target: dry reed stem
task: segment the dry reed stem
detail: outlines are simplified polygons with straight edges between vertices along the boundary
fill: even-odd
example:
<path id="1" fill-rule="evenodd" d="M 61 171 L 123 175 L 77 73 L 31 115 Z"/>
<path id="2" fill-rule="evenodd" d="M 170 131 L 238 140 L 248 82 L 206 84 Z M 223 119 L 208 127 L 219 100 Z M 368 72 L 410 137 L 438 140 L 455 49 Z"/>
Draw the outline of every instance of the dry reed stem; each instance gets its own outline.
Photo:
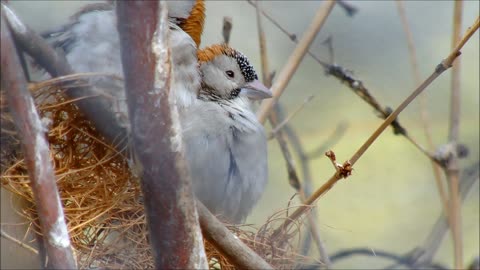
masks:
<path id="1" fill-rule="evenodd" d="M 461 205 L 459 195 L 459 164 L 457 152 L 455 151 L 446 168 L 446 173 L 449 184 L 450 196 L 450 211 L 448 216 L 450 216 L 454 253 L 454 267 L 457 269 L 463 269 L 463 247 L 462 232 Z M 452 64 L 451 91 L 450 121 L 449 138 L 449 143 L 456 147 L 459 139 L 460 113 L 461 104 L 460 103 L 460 64 L 461 58 Z M 463 0 L 457 0 L 454 5 L 453 33 L 452 34 L 452 48 L 455 48 L 462 38 L 461 33 L 463 6 Z"/>
<path id="2" fill-rule="evenodd" d="M 294 116 L 295 116 L 315 97 L 312 95 L 308 97 L 302 102 L 302 104 L 286 117 L 279 123 L 274 126 L 271 131 L 267 138 L 269 140 L 274 138 L 276 134 L 284 128 Z"/>
<path id="3" fill-rule="evenodd" d="M 278 115 L 274 109 L 271 114 L 268 116 L 271 126 L 275 128 L 273 133 L 277 140 L 286 162 L 288 177 L 291 186 L 295 188 L 296 191 L 300 193 L 300 197 L 302 204 L 306 197 L 297 173 L 291 153 L 288 148 L 285 132 L 279 126 L 278 120 Z M 255 1 L 256 7 L 257 26 L 259 38 L 259 44 L 261 57 L 262 73 L 262 77 L 263 81 L 267 87 L 270 87 L 272 83 L 269 68 L 265 34 L 263 27 L 261 15 L 262 9 L 259 1 Z M 313 239 L 319 250 L 321 259 L 326 266 L 329 267 L 331 263 L 328 256 L 325 245 L 321 239 L 317 221 L 314 217 L 314 215 L 308 215 L 309 228 Z M 290 118 L 287 117 L 283 122 L 282 126 L 286 124 Z M 312 98 L 309 98 L 302 104 L 305 105 Z M 303 108 L 305 106 L 301 106 L 297 112 Z"/>
<path id="4" fill-rule="evenodd" d="M 349 160 L 344 163 L 344 167 L 349 166 L 349 167 L 353 166 L 379 136 L 397 117 L 400 113 L 404 109 L 428 86 L 447 69 L 450 68 L 453 62 L 461 53 L 460 51 L 463 46 L 478 29 L 479 27 L 479 16 L 474 23 L 463 36 L 463 37 L 454 50 L 452 50 L 446 59 L 442 60 L 440 64 L 435 69 L 431 75 L 400 104 L 394 112 L 387 118 L 384 121 L 367 140 L 353 155 Z M 279 235 L 288 227 L 291 222 L 290 220 L 294 220 L 301 216 L 307 209 L 310 206 L 321 196 L 333 187 L 333 185 L 343 177 L 338 169 L 333 176 L 331 176 L 329 180 L 313 193 L 305 202 L 305 206 L 299 208 L 291 215 L 289 220 L 286 220 L 284 224 L 277 228 L 272 237 L 276 237 Z"/>
<path id="5" fill-rule="evenodd" d="M 18 239 L 10 235 L 2 229 L 0 231 L 1 237 L 3 237 L 17 244 L 21 247 L 37 255 L 39 254 L 38 250 L 37 250 L 29 245 Z M 25 235 L 27 235 L 26 233 Z"/>
<path id="6" fill-rule="evenodd" d="M 290 57 L 280 73 L 276 81 L 271 88 L 273 96 L 271 99 L 263 101 L 257 113 L 257 117 L 260 123 L 264 123 L 272 109 L 274 104 L 276 103 L 286 88 L 289 82 L 306 53 L 310 45 L 324 24 L 336 1 L 328 0 L 324 2 L 318 10 L 309 28 L 305 31 L 304 35 L 290 56 Z"/>
<path id="7" fill-rule="evenodd" d="M 418 66 L 415 46 L 412 33 L 409 26 L 405 10 L 403 3 L 403 0 L 396 0 L 397 7 L 406 36 L 412 70 L 412 74 L 414 79 L 415 85 L 419 85 L 421 83 L 419 67 Z M 448 200 L 447 193 L 446 193 L 440 168 L 436 162 L 431 159 L 430 160 L 437 188 L 442 206 L 443 211 L 448 218 L 448 211 L 449 213 Z M 420 104 L 421 118 L 428 146 L 430 151 L 434 150 L 434 146 L 432 137 L 431 132 L 431 128 L 429 124 L 429 120 L 427 108 L 427 94 L 426 92 L 419 96 Z M 450 224 L 450 218 L 449 221 Z"/>

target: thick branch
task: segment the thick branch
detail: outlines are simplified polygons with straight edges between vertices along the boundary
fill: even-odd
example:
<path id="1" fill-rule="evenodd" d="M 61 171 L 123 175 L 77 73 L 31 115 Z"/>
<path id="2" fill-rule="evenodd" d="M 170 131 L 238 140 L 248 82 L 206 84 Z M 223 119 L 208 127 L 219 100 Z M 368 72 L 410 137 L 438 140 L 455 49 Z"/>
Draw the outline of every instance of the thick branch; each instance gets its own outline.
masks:
<path id="1" fill-rule="evenodd" d="M 23 23 L 9 7 L 2 3 L 2 13 L 11 27 L 13 36 L 21 49 L 27 53 L 43 68 L 53 77 L 73 74 L 74 72 L 64 56 L 57 53 L 45 40 Z M 123 150 L 127 144 L 127 133 L 126 129 L 118 125 L 115 115 L 110 109 L 105 97 L 97 96 L 97 94 L 88 87 L 84 86 L 70 89 L 66 91 L 67 95 L 73 99 L 78 99 L 75 103 L 86 116 L 94 125 L 97 130 L 111 142 L 120 146 L 117 148 Z M 96 96 L 93 98 L 83 98 L 83 97 Z"/>
<path id="2" fill-rule="evenodd" d="M 219 221 L 208 210 L 201 202 L 197 201 L 197 208 L 199 215 L 199 220 L 206 239 L 207 239 L 224 255 L 239 269 L 273 269 L 272 267 L 234 235 Z"/>
<path id="3" fill-rule="evenodd" d="M 166 3 L 154 1 L 119 1 L 117 5 L 117 14 L 126 92 L 134 153 L 141 168 L 140 174 L 150 238 L 157 269 L 170 269 L 175 268 L 192 269 L 207 268 L 207 262 L 189 175 L 182 153 L 180 137 L 178 113 L 174 104 L 169 101 L 169 95 L 173 93 L 171 78 L 170 50 L 168 46 L 168 24 Z"/>
<path id="4" fill-rule="evenodd" d="M 58 269 L 69 269 L 76 268 L 76 263 L 70 241 L 56 182 L 52 164 L 50 158 L 48 143 L 45 137 L 45 129 L 37 112 L 28 88 L 10 31 L 2 13 L 1 20 L 1 85 L 6 91 L 9 106 L 21 140 L 31 186 L 35 202 L 48 259 L 48 267 Z"/>

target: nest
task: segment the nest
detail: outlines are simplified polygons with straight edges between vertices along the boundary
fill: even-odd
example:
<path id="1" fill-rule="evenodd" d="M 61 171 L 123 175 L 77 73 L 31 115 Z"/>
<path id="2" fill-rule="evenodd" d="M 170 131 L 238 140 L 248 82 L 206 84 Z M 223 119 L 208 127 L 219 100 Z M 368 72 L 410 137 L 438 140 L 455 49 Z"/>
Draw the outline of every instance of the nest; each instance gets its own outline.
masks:
<path id="1" fill-rule="evenodd" d="M 58 84 L 58 80 L 51 80 L 29 85 L 30 89 L 43 122 L 48 125 L 48 139 L 58 187 L 72 244 L 75 250 L 79 267 L 83 269 L 96 268 L 116 268 L 141 269 L 154 267 L 154 262 L 150 248 L 139 180 L 130 170 L 126 154 L 118 152 L 101 137 L 90 122 L 82 115 L 74 103 L 65 96 L 62 88 Z M 3 187 L 31 203 L 23 212 L 35 232 L 40 234 L 40 229 L 26 167 L 14 129 L 13 121 L 6 110 L 5 97 L 0 97 L 2 128 L 1 137 L 2 147 L 1 157 L 2 163 L 1 179 Z M 295 254 L 295 244 L 291 244 L 294 234 L 300 238 L 298 232 L 291 233 L 281 247 L 271 241 L 269 237 L 274 224 L 282 213 L 276 213 L 259 230 L 246 226 L 229 226 L 230 230 L 234 233 L 275 268 L 291 268 L 303 258 Z M 210 269 L 234 269 L 234 265 L 209 243 L 205 242 Z"/>

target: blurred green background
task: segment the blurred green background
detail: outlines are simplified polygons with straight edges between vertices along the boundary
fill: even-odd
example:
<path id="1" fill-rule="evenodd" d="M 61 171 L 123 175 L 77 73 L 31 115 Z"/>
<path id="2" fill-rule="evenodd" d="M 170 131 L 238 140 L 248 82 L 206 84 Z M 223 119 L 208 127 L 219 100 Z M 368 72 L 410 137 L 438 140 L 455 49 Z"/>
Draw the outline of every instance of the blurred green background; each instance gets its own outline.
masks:
<path id="1" fill-rule="evenodd" d="M 340 182 L 317 202 L 321 235 L 330 254 L 347 248 L 360 247 L 389 251 L 398 254 L 406 253 L 425 239 L 441 211 L 440 202 L 429 160 L 404 138 L 394 135 L 389 128 L 356 164 L 352 176 Z M 405 36 L 395 2 L 391 1 L 348 1 L 360 10 L 354 17 L 348 17 L 340 7 L 335 7 L 310 50 L 323 59 L 328 60 L 328 51 L 322 43 L 330 34 L 333 38 L 336 63 L 353 71 L 356 77 L 361 79 L 381 104 L 395 108 L 415 87 L 413 80 Z M 326 77 L 320 65 L 307 55 L 280 100 L 288 111 L 293 111 L 310 95 L 316 96 L 290 123 L 300 137 L 307 152 L 321 146 L 340 123 L 346 123 L 349 127 L 338 143 L 332 147 L 340 163 L 348 159 L 382 122 L 369 106 L 333 77 Z M 405 1 L 406 12 L 414 39 L 422 79 L 426 78 L 451 49 L 453 1 Z M 223 41 L 221 33 L 223 16 L 230 16 L 234 20 L 230 45 L 245 53 L 260 73 L 260 62 L 255 9 L 245 1 L 207 1 L 207 16 L 202 47 Z M 479 161 L 479 36 L 477 32 L 461 51 L 461 142 L 468 146 L 471 154 L 461 162 L 462 168 Z M 270 180 L 265 194 L 248 221 L 255 224 L 263 224 L 268 216 L 286 207 L 294 191 L 288 184 L 285 164 L 276 141 L 272 140 L 269 145 Z M 87 2 L 61 1 L 14 1 L 10 3 L 25 22 L 37 31 L 42 31 L 66 22 L 74 10 Z M 435 145 L 441 145 L 447 142 L 450 96 L 450 73 L 446 72 L 425 90 Z M 289 31 L 300 38 L 322 1 L 265 1 L 261 6 Z M 464 249 L 464 261 L 468 263 L 479 254 L 479 189 L 477 181 L 464 204 L 462 214 Z M 269 21 L 263 18 L 270 68 L 278 73 L 286 62 L 295 45 Z M 400 120 L 410 134 L 422 144 L 426 143 L 420 119 L 419 102 L 415 101 L 400 116 Z M 384 268 L 390 262 L 374 257 L 353 257 L 335 264 L 334 268 Z M 325 157 L 311 161 L 314 188 L 321 186 L 333 173 L 332 165 Z M 449 233 L 434 260 L 451 268 L 453 261 L 453 252 Z M 464 2 L 463 31 L 472 24 L 479 12 L 479 1 Z"/>

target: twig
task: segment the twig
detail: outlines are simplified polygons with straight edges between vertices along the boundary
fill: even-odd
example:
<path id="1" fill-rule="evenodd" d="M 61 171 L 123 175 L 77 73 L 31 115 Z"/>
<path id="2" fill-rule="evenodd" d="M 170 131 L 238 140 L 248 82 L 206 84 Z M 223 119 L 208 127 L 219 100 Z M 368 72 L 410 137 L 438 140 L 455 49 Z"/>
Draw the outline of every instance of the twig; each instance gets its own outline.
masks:
<path id="1" fill-rule="evenodd" d="M 396 0 L 397 7 L 406 36 L 413 76 L 415 84 L 416 85 L 420 84 L 421 80 L 420 77 L 420 73 L 417 62 L 416 51 L 414 44 L 413 36 L 411 32 L 409 27 L 405 10 L 403 3 L 403 0 Z M 436 183 L 437 188 L 441 202 L 443 210 L 446 216 L 448 216 L 449 209 L 448 206 L 448 200 L 444 185 L 440 168 L 434 160 L 430 159 L 431 164 L 433 171 Z M 432 150 L 434 149 L 433 141 L 429 124 L 429 119 L 427 109 L 427 94 L 426 92 L 419 96 L 420 102 L 421 118 L 425 134 L 429 148 Z"/>
<path id="2" fill-rule="evenodd" d="M 452 157 L 449 161 L 446 167 L 446 173 L 449 184 L 450 198 L 450 210 L 449 214 L 450 218 L 454 250 L 454 265 L 456 269 L 463 269 L 463 247 L 462 232 L 461 209 L 460 200 L 458 195 L 459 175 L 459 164 L 457 152 L 455 150 Z M 461 58 L 456 63 L 452 63 L 451 94 L 451 105 L 449 137 L 449 143 L 455 146 L 458 144 L 459 136 L 460 114 L 460 64 Z M 452 42 L 452 48 L 455 48 L 461 39 L 461 32 L 463 1 L 459 0 L 455 1 L 454 12 Z"/>
<path id="3" fill-rule="evenodd" d="M 274 103 L 276 103 L 285 89 L 307 51 L 309 46 L 313 41 L 315 37 L 324 24 L 334 5 L 335 5 L 335 1 L 331 0 L 326 0 L 318 10 L 311 24 L 304 34 L 304 35 L 292 53 L 287 63 L 283 68 L 272 87 L 273 98 L 263 101 L 257 113 L 258 118 L 260 123 L 264 123 L 273 107 Z"/>
<path id="4" fill-rule="evenodd" d="M 468 30 L 463 37 L 461 41 L 449 55 L 449 56 L 440 63 L 429 77 L 409 96 L 402 102 L 399 106 L 375 131 L 367 140 L 353 155 L 350 159 L 343 164 L 344 167 L 352 167 L 378 137 L 393 121 L 404 108 L 410 103 L 428 86 L 447 69 L 450 68 L 454 60 L 461 54 L 460 51 L 463 46 L 476 31 L 479 27 L 479 18 L 477 17 L 476 21 Z M 291 214 L 287 220 L 275 230 L 272 237 L 276 237 L 282 233 L 282 231 L 305 212 L 306 210 L 311 209 L 311 205 L 321 196 L 331 189 L 336 182 L 342 178 L 340 171 L 337 171 L 327 182 L 314 192 L 314 194 L 307 199 L 304 206 L 299 207 L 295 212 Z"/>
<path id="5" fill-rule="evenodd" d="M 305 154 L 308 159 L 315 159 L 324 156 L 325 152 L 338 142 L 345 133 L 348 127 L 347 123 L 341 122 L 336 126 L 336 128 L 328 138 L 319 146 L 314 150 L 309 153 Z"/>
<path id="6" fill-rule="evenodd" d="M 337 4 L 344 9 L 348 16 L 352 17 L 358 12 L 358 8 L 354 6 L 348 2 L 344 0 L 336 0 Z"/>
<path id="7" fill-rule="evenodd" d="M 393 260 L 396 262 L 395 267 L 388 267 L 384 269 L 396 269 L 400 266 L 404 266 L 409 267 L 406 269 L 419 269 L 413 263 L 409 261 L 403 256 L 395 254 L 391 252 L 375 249 L 375 251 L 369 248 L 353 248 L 351 249 L 343 250 L 339 251 L 332 255 L 332 261 L 337 261 L 351 257 L 357 255 L 370 256 Z M 432 269 L 448 269 L 441 265 L 432 263 L 428 263 L 430 264 L 424 266 L 425 268 Z"/>
<path id="8" fill-rule="evenodd" d="M 417 247 L 407 255 L 408 258 L 418 269 L 424 265 L 429 265 L 440 247 L 443 240 L 448 232 L 449 226 L 447 219 L 444 213 L 441 213 L 437 219 L 429 234 L 426 238 L 421 246 Z M 459 189 L 459 195 L 461 199 L 461 202 L 465 201 L 474 184 L 479 181 L 480 168 L 480 164 L 478 161 L 462 170 L 462 174 Z"/>
<path id="9" fill-rule="evenodd" d="M 28 250 L 37 255 L 39 254 L 38 250 L 37 250 L 29 245 L 21 241 L 10 235 L 2 229 L 0 229 L 1 236 L 11 241 Z"/>
<path id="10" fill-rule="evenodd" d="M 297 42 L 297 38 L 295 34 L 291 34 L 284 28 L 271 16 L 269 14 L 262 10 L 261 13 L 264 16 L 271 22 L 279 29 L 290 38 L 291 41 Z M 256 8 L 257 8 L 257 2 L 253 0 L 247 0 L 248 3 Z"/>
<path id="11" fill-rule="evenodd" d="M 50 158 L 48 143 L 45 137 L 45 129 L 36 110 L 26 82 L 10 31 L 7 27 L 7 23 L 2 12 L 1 19 L 1 85 L 6 91 L 9 106 L 21 140 L 31 186 L 47 253 L 50 268 L 63 269 L 71 269 L 77 266 L 71 245 L 56 182 L 52 164 Z"/>
<path id="12" fill-rule="evenodd" d="M 230 39 L 231 31 L 233 26 L 232 22 L 232 18 L 227 16 L 225 16 L 223 17 L 223 21 L 222 34 L 224 39 L 224 43 L 228 45 Z"/>
<path id="13" fill-rule="evenodd" d="M 186 269 L 204 269 L 208 267 L 189 173 L 183 156 L 178 134 L 179 119 L 176 107 L 168 100 L 173 91 L 171 81 L 171 65 L 168 35 L 169 30 L 166 5 L 165 1 L 120 1 L 116 6 L 122 63 L 125 76 L 125 85 L 134 153 L 141 168 L 139 172 L 144 199 L 145 211 L 148 223 L 150 240 L 157 269 L 181 268 Z"/>
<path id="14" fill-rule="evenodd" d="M 273 129 L 270 133 L 268 137 L 269 140 L 275 137 L 276 133 L 277 133 L 287 125 L 289 121 L 303 109 L 307 103 L 308 103 L 315 97 L 312 95 L 308 97 L 307 97 L 297 109 L 291 113 L 279 123 Z"/>
<path id="15" fill-rule="evenodd" d="M 263 259 L 242 242 L 239 238 L 234 235 L 219 221 L 208 210 L 201 202 L 197 200 L 197 208 L 199 215 L 199 220 L 206 239 L 207 239 L 239 269 L 273 269 L 271 265 L 270 265 Z"/>
<path id="16" fill-rule="evenodd" d="M 272 127 L 276 127 L 273 133 L 275 136 L 278 142 L 286 162 L 288 177 L 290 185 L 295 188 L 296 191 L 300 193 L 300 197 L 302 202 L 307 198 L 298 176 L 291 153 L 288 148 L 285 133 L 279 126 L 279 115 L 275 109 L 274 109 L 268 117 Z M 260 14 L 262 10 L 259 2 L 257 0 L 256 4 L 257 26 L 258 30 L 262 69 L 262 77 L 265 84 L 269 87 L 271 86 L 272 82 L 269 70 L 267 52 L 265 34 L 264 32 Z M 330 261 L 324 244 L 320 237 L 319 227 L 313 214 L 307 217 L 311 234 L 319 250 L 321 259 L 328 269 Z M 313 97 L 311 97 L 302 104 L 306 104 Z M 287 123 L 289 119 L 284 119 L 283 125 Z M 304 106 L 302 106 L 296 111 L 298 112 Z M 278 103 L 273 106 L 278 108 Z"/>

